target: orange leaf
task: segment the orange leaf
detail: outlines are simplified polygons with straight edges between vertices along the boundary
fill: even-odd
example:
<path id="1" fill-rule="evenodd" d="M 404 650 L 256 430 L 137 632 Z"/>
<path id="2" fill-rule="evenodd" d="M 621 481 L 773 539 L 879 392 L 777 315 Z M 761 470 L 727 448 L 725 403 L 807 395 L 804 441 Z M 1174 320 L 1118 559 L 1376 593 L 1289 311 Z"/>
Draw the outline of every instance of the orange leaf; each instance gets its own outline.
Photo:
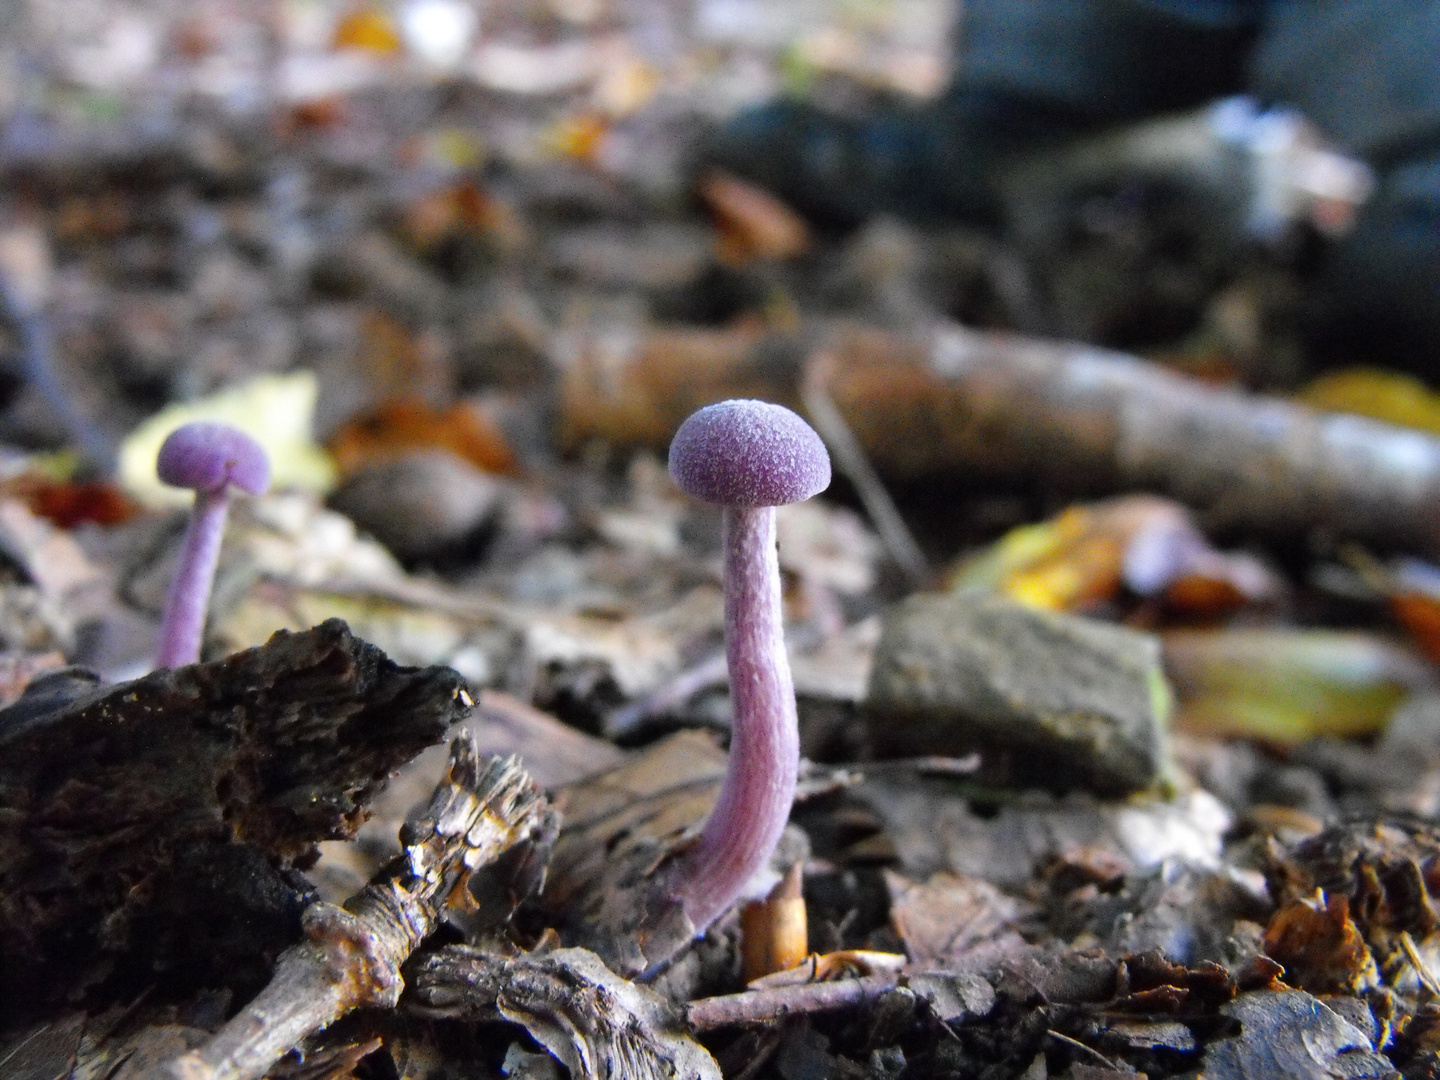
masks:
<path id="1" fill-rule="evenodd" d="M 343 16 L 336 25 L 332 43 L 336 49 L 359 49 L 385 55 L 392 55 L 401 52 L 402 42 L 397 29 L 387 13 L 377 8 L 366 6 L 352 11 Z"/>
<path id="2" fill-rule="evenodd" d="M 31 474 L 18 477 L 3 486 L 7 492 L 22 499 L 32 512 L 63 528 L 69 529 L 88 522 L 109 527 L 130 520 L 137 512 L 137 506 L 121 489 L 109 482 L 97 480 L 79 482 L 59 481 Z"/>
<path id="3" fill-rule="evenodd" d="M 782 260 L 802 254 L 811 246 L 804 220 L 779 199 L 767 192 L 720 171 L 711 171 L 698 185 L 697 194 L 714 216 L 720 234 L 720 255 L 731 263 L 744 263 L 753 260 Z"/>
<path id="4" fill-rule="evenodd" d="M 395 400 L 382 405 L 368 415 L 350 420 L 331 437 L 328 447 L 343 475 L 351 475 L 372 461 L 384 460 L 413 449 L 444 449 L 488 472 L 515 475 L 518 471 L 518 463 L 499 425 L 480 406 L 463 401 L 442 409 L 414 400 Z"/>

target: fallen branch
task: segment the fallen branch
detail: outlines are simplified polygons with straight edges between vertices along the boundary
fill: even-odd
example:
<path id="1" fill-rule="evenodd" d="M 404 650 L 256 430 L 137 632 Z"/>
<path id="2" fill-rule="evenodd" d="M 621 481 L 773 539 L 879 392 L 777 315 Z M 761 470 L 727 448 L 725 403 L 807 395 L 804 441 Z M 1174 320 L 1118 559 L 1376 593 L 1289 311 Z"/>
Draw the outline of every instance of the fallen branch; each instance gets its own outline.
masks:
<path id="1" fill-rule="evenodd" d="M 172 1062 L 166 1074 L 172 1080 L 255 1080 L 306 1037 L 321 1030 L 356 1007 L 394 1007 L 404 986 L 399 970 L 414 948 L 435 929 L 445 900 L 464 891 L 467 876 L 542 828 L 549 813 L 545 797 L 513 757 L 482 762 L 471 740 L 458 738 L 452 745 L 450 765 L 425 814 L 402 830 L 403 853 L 342 907 L 318 902 L 307 909 L 302 922 L 307 940 L 283 952 L 268 986 L 204 1046 Z"/>
<path id="2" fill-rule="evenodd" d="M 948 323 L 926 337 L 904 337 L 865 327 L 816 328 L 806 336 L 691 330 L 590 338 L 566 355 L 560 439 L 572 447 L 588 439 L 663 449 L 679 424 L 697 406 L 732 396 L 755 396 L 793 405 L 801 395 L 802 371 L 830 398 L 867 459 L 887 478 L 918 478 L 946 474 L 1000 480 L 1039 476 L 1058 489 L 1082 495 L 1139 488 L 1166 492 L 1204 512 L 1207 525 L 1278 534 L 1321 528 L 1355 539 L 1440 554 L 1440 438 L 1362 418 L 1321 412 L 1290 401 L 1213 387 L 1127 354 L 1082 345 L 971 331 Z M 807 336 L 817 345 L 804 369 L 794 361 Z"/>
<path id="3" fill-rule="evenodd" d="M 1320 412 L 1289 401 L 1214 388 L 1135 357 L 1091 347 L 977 332 L 952 325 L 939 328 L 927 341 L 906 341 L 868 330 L 838 335 L 829 391 L 866 451 L 889 475 L 968 473 L 995 477 L 1042 476 L 1068 491 L 1142 489 L 1165 491 L 1204 512 L 1208 524 L 1276 535 L 1320 527 L 1361 540 L 1440 554 L 1440 438 L 1358 417 Z"/>

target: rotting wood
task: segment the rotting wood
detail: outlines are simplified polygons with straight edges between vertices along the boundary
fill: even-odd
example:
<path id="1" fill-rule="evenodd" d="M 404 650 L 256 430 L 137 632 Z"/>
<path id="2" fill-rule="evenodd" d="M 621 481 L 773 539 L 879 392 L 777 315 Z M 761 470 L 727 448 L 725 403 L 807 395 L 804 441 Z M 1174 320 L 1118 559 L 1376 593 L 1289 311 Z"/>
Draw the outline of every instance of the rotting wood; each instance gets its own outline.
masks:
<path id="1" fill-rule="evenodd" d="M 404 827 L 402 855 L 381 871 L 379 877 L 340 907 L 319 902 L 307 909 L 302 920 L 307 940 L 282 953 L 269 986 L 205 1045 L 173 1062 L 159 1080 L 254 1080 L 311 1033 L 320 1031 L 356 1007 L 394 1007 L 404 986 L 399 969 L 416 946 L 436 928 L 442 907 L 452 895 L 464 895 L 467 876 L 521 842 L 546 829 L 550 811 L 544 795 L 514 758 L 482 760 L 472 741 L 464 737 L 453 742 L 449 769 L 424 814 Z"/>
<path id="2" fill-rule="evenodd" d="M 637 334 L 608 351 L 595 344 L 576 353 L 565 373 L 562 441 L 571 447 L 590 439 L 661 449 L 695 406 L 741 394 L 795 404 L 803 370 L 826 392 L 876 470 L 892 479 L 951 474 L 1001 482 L 1034 477 L 1076 495 L 1142 488 L 1166 492 L 1203 512 L 1206 525 L 1280 535 L 1321 527 L 1354 539 L 1440 555 L 1440 439 L 1361 417 L 1321 412 L 1285 399 L 1211 386 L 1132 355 L 1079 344 L 976 331 L 943 323 L 926 335 L 904 337 L 874 328 L 849 324 L 814 328 L 801 335 L 702 337 L 701 360 L 692 362 L 685 337 Z M 815 345 L 805 366 L 786 359 L 808 341 Z"/>
<path id="3" fill-rule="evenodd" d="M 425 957 L 414 970 L 414 996 L 426 1014 L 471 1020 L 502 1018 L 521 1024 L 570 1070 L 571 1076 L 607 1080 L 719 1080 L 720 1072 L 711 1056 L 687 1035 L 682 1008 L 648 987 L 629 981 L 609 970 L 593 952 L 579 948 L 564 948 L 511 957 L 463 946 L 449 946 Z"/>
<path id="4" fill-rule="evenodd" d="M 9 838 L 0 848 L 0 966 L 42 965 L 47 979 L 24 995 L 0 990 L 4 1011 L 23 1014 L 106 976 L 117 962 L 151 980 L 161 971 L 170 982 L 260 986 L 276 954 L 293 938 L 307 888 L 294 871 L 312 859 L 317 841 L 350 837 L 366 815 L 366 806 L 394 769 L 436 741 L 470 710 L 462 678 L 449 668 L 401 668 L 335 619 L 305 632 L 276 634 L 267 644 L 220 660 L 158 672 L 110 687 L 73 668 L 42 677 L 0 715 L 0 814 Z"/>
<path id="5" fill-rule="evenodd" d="M 951 324 L 939 327 L 924 341 L 859 330 L 836 335 L 830 393 L 867 452 L 892 477 L 965 472 L 993 477 L 1040 476 L 1068 490 L 1150 489 L 1167 493 L 1200 510 L 1207 524 L 1273 535 L 1320 528 L 1365 541 L 1440 553 L 1440 439 L 1364 418 L 1320 412 L 1287 400 L 1216 388 L 1129 355 L 1088 346 L 977 332 Z"/>

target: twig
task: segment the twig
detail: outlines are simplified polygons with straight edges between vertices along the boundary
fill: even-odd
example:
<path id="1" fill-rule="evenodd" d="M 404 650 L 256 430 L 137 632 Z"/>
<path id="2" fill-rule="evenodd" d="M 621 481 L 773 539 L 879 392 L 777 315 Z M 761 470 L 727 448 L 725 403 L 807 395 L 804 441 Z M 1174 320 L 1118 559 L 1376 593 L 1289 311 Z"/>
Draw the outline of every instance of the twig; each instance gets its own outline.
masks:
<path id="1" fill-rule="evenodd" d="M 26 302 L 22 289 L 0 272 L 0 306 L 18 334 L 22 370 L 27 380 L 63 426 L 66 435 L 73 439 L 95 466 L 105 473 L 112 472 L 115 464 L 115 448 L 92 419 L 85 416 L 76 404 L 72 395 L 62 384 L 57 374 L 48 319 L 39 302 Z"/>
<path id="2" fill-rule="evenodd" d="M 892 974 L 747 991 L 736 994 L 701 999 L 688 1003 L 687 1017 L 692 1027 L 698 1031 L 765 1022 L 789 1015 L 829 1011 L 860 1006 L 876 999 L 897 985 L 898 977 Z"/>
<path id="3" fill-rule="evenodd" d="M 463 886 L 466 877 L 539 829 L 549 810 L 544 796 L 514 758 L 481 760 L 472 741 L 465 737 L 452 743 L 450 765 L 424 816 L 402 829 L 403 853 L 342 907 L 317 902 L 305 911 L 303 925 L 307 940 L 282 953 L 268 987 L 205 1045 L 169 1064 L 169 1080 L 255 1080 L 304 1039 L 358 1007 L 394 1007 L 404 986 L 399 970 L 414 948 L 434 930 L 444 901 Z"/>
<path id="4" fill-rule="evenodd" d="M 824 381 L 835 361 L 830 354 L 821 351 L 812 361 L 801 387 L 801 397 L 807 413 L 835 458 L 840 471 L 849 478 L 891 557 L 914 585 L 926 585 L 932 577 L 931 567 L 865 452 L 825 387 Z"/>
<path id="5" fill-rule="evenodd" d="M 1066 1044 L 1099 1062 L 1104 1069 L 1117 1070 L 1116 1064 L 1104 1055 L 1080 1041 L 1052 1029 L 1047 1029 L 1047 1034 L 1057 1040 Z"/>
<path id="6" fill-rule="evenodd" d="M 1399 942 L 1410 963 L 1415 970 L 1419 981 L 1433 997 L 1440 997 L 1440 982 L 1423 957 L 1420 953 L 1408 931 L 1402 931 L 1399 937 Z"/>
<path id="7" fill-rule="evenodd" d="M 580 341 L 565 367 L 560 438 L 571 448 L 595 437 L 618 445 L 663 447 L 690 411 L 724 397 L 751 396 L 793 405 L 801 395 L 801 367 L 793 355 L 816 337 L 821 383 L 873 467 L 890 480 L 947 476 L 1002 481 L 1036 477 L 1059 490 L 1090 496 L 1103 491 L 1150 489 L 1167 493 L 1202 511 L 1206 525 L 1281 535 L 1323 527 L 1339 536 L 1440 556 L 1440 438 L 1359 417 L 1321 412 L 1287 400 L 1216 388 L 1131 355 L 1078 344 L 979 332 L 946 323 L 927 336 L 904 337 L 864 326 L 813 326 L 803 335 L 700 331 L 636 334 L 617 345 L 599 333 Z"/>
<path id="8" fill-rule="evenodd" d="M 727 684 L 728 674 L 724 650 L 714 653 L 682 671 L 642 699 L 615 710 L 605 721 L 605 732 L 612 737 L 629 734 L 644 721 L 680 706 L 702 690 Z"/>

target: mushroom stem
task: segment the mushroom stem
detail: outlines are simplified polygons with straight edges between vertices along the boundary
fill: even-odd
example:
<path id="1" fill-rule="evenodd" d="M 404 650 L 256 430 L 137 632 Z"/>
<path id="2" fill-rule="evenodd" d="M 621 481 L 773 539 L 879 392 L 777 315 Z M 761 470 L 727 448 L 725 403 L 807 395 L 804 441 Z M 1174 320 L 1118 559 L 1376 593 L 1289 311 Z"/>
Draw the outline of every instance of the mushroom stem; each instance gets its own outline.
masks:
<path id="1" fill-rule="evenodd" d="M 217 564 L 228 511 L 229 495 L 224 484 L 218 490 L 198 491 L 175 574 L 170 586 L 162 619 L 155 661 L 156 667 L 171 668 L 198 662 L 213 579 Z"/>
<path id="2" fill-rule="evenodd" d="M 783 832 L 794 797 L 798 767 L 799 739 L 793 684 L 784 642 L 774 507 L 730 507 L 724 509 L 725 638 L 731 685 L 733 723 L 729 765 L 716 804 L 695 843 L 680 856 L 672 880 L 671 894 L 680 904 L 699 933 L 737 901 L 746 883 L 765 864 Z"/>

